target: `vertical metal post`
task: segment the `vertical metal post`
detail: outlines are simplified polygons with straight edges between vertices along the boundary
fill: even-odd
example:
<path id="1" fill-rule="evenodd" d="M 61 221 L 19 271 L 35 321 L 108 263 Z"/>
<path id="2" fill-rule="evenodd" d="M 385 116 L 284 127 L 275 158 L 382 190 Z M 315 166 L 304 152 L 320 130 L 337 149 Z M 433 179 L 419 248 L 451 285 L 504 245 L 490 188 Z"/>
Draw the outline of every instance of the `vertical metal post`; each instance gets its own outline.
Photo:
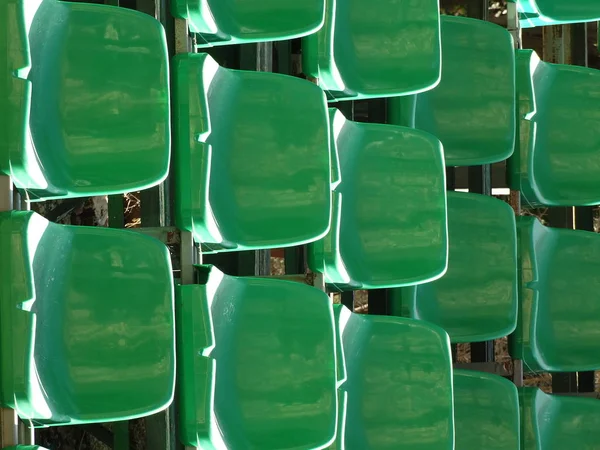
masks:
<path id="1" fill-rule="evenodd" d="M 2 448 L 19 444 L 18 423 L 18 418 L 16 413 L 17 412 L 9 408 L 0 408 L 0 448 Z"/>

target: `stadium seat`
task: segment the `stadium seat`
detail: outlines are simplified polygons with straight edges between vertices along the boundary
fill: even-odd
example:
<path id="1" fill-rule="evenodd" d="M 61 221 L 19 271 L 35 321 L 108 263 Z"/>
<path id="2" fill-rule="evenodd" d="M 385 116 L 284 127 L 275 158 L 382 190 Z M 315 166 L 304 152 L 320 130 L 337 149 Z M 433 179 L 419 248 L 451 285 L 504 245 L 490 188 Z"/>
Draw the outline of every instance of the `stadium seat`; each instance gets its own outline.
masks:
<path id="1" fill-rule="evenodd" d="M 511 349 L 511 356 L 523 360 L 525 369 L 531 371 L 566 372 L 600 370 L 600 355 L 597 350 L 596 334 L 600 326 L 600 305 L 596 299 L 600 284 L 599 272 L 600 236 L 592 232 L 549 228 L 542 225 L 537 218 L 524 216 L 518 219 L 520 277 L 519 306 L 519 318 Z"/>
<path id="2" fill-rule="evenodd" d="M 517 389 L 510 381 L 496 375 L 470 371 L 454 370 L 454 394 L 456 442 L 455 449 L 460 450 L 560 450 L 571 448 L 579 450 L 595 450 L 598 446 L 600 423 L 600 403 L 597 399 L 547 394 L 537 388 L 526 387 Z"/>
<path id="3" fill-rule="evenodd" d="M 279 74 L 223 69 L 207 54 L 183 54 L 176 57 L 173 64 L 175 76 L 175 154 L 178 227 L 192 232 L 197 242 L 201 242 L 205 253 L 298 245 L 318 239 L 328 232 L 331 212 L 331 169 L 326 100 L 322 91 L 315 85 L 305 80 Z"/>
<path id="4" fill-rule="evenodd" d="M 517 10 L 519 14 L 520 24 L 521 28 L 530 28 L 538 26 L 567 24 L 571 23 L 597 21 L 600 20 L 600 6 L 597 1 L 593 0 L 507 0 L 512 3 L 517 3 Z"/>
<path id="5" fill-rule="evenodd" d="M 519 394 L 517 389 L 513 383 L 499 376 L 475 371 L 459 370 L 454 370 L 454 407 L 456 450 L 520 450 L 521 439 L 520 424 Z M 534 447 L 532 450 L 545 449 L 547 447 Z"/>
<path id="6" fill-rule="evenodd" d="M 451 355 L 448 336 L 442 329 L 428 323 L 397 317 L 353 314 L 343 306 L 335 305 L 338 338 L 342 347 L 341 355 L 345 368 L 340 389 L 344 394 L 345 404 L 339 403 L 345 408 L 335 448 L 350 450 L 389 450 L 415 449 L 426 450 L 454 450 L 454 418 Z"/>
<path id="7" fill-rule="evenodd" d="M 444 329 L 449 335 L 452 342 L 477 342 L 497 339 L 508 335 L 514 331 L 517 323 L 517 294 L 518 290 L 517 275 L 517 243 L 514 211 L 505 202 L 486 196 L 476 194 L 448 192 L 448 205 L 449 260 L 447 273 L 437 280 L 429 283 L 391 290 L 391 309 L 392 315 L 409 317 L 434 323 Z"/>
<path id="8" fill-rule="evenodd" d="M 518 124 L 520 137 L 516 151 L 509 165 L 509 182 L 512 188 L 521 191 L 523 203 L 529 206 L 579 206 L 600 204 L 600 189 L 597 182 L 596 172 L 600 167 L 600 157 L 596 145 L 600 135 L 595 125 L 600 118 L 595 99 L 600 93 L 600 70 L 568 65 L 561 65 L 542 62 L 533 50 L 518 51 L 517 64 L 517 89 L 520 108 Z"/>
<path id="9" fill-rule="evenodd" d="M 331 230 L 324 238 L 309 245 L 309 265 L 313 271 L 324 274 L 326 283 L 346 288 L 381 288 L 402 286 L 434 280 L 446 272 L 448 247 L 447 236 L 446 197 L 442 147 L 436 138 L 418 130 L 388 125 L 354 122 L 347 120 L 339 110 L 330 109 L 332 145 L 335 151 L 334 160 L 339 162 L 339 184 L 335 186 Z"/>
<path id="10" fill-rule="evenodd" d="M 184 444 L 205 449 L 229 448 L 234 449 L 308 449 L 326 448 L 335 440 L 338 410 L 337 403 L 336 350 L 332 303 L 324 292 L 304 284 L 279 280 L 244 277 L 238 278 L 228 276 L 211 266 L 200 266 L 200 284 L 177 286 L 177 318 L 180 423 L 180 437 Z"/>
<path id="11" fill-rule="evenodd" d="M 150 415 L 167 407 L 172 402 L 175 373 L 175 342 L 173 286 L 170 259 L 167 248 L 157 240 L 129 231 L 53 224 L 34 212 L 0 212 L 0 404 L 15 410 L 22 419 L 31 421 L 35 426 L 66 425 L 124 420 Z"/>
<path id="12" fill-rule="evenodd" d="M 516 99 L 515 94 L 515 63 L 512 37 L 506 29 L 492 23 L 463 17 L 441 16 L 442 49 L 442 75 L 440 84 L 432 90 L 415 95 L 390 99 L 388 108 L 389 122 L 426 131 L 436 136 L 444 146 L 446 166 L 465 166 L 487 164 L 505 160 L 513 153 L 515 142 Z"/>
<path id="13" fill-rule="evenodd" d="M 302 45 L 304 73 L 317 79 L 319 84 L 328 94 L 331 100 L 360 99 L 412 94 L 430 89 L 439 82 L 441 67 L 439 0 L 404 1 L 384 0 L 326 0 L 325 24 L 318 32 L 305 38 Z"/>
<path id="14" fill-rule="evenodd" d="M 175 0 L 172 4 L 172 11 L 174 16 L 187 20 L 190 31 L 197 34 L 198 42 L 197 47 L 207 47 L 219 45 L 252 43 L 257 42 L 286 40 L 301 37 L 315 32 L 322 27 L 324 19 L 325 0 L 310 0 L 302 2 L 297 2 L 277 0 L 247 0 L 242 2 L 234 0 Z"/>
<path id="15" fill-rule="evenodd" d="M 169 165 L 170 136 L 169 76 L 165 33 L 160 23 L 148 15 L 127 9 L 100 5 L 49 0 L 5 0 L 0 7 L 0 74 L 0 114 L 3 118 L 0 128 L 0 171 L 10 176 L 28 200 L 104 195 L 140 190 L 156 185 L 166 177 Z"/>
<path id="16" fill-rule="evenodd" d="M 523 445 L 521 450 L 561 450 L 570 448 L 580 450 L 596 450 L 600 441 L 600 402 L 595 398 L 581 398 L 547 394 L 536 388 L 521 388 L 519 394 L 521 404 Z"/>

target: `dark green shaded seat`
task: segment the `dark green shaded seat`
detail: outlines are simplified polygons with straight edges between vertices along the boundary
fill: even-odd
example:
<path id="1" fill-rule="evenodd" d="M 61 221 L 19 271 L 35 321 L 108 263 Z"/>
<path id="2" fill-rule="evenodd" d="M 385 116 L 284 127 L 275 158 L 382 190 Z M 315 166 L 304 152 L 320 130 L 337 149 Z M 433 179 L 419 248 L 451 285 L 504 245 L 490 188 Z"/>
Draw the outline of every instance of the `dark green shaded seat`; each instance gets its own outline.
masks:
<path id="1" fill-rule="evenodd" d="M 589 450 L 598 450 L 600 439 L 600 402 L 594 398 L 580 398 L 547 394 L 536 388 L 521 388 L 519 394 L 521 406 L 521 412 L 523 443 L 522 450 L 562 450 L 566 449 Z"/>
<path id="2" fill-rule="evenodd" d="M 437 0 L 413 0 L 400 2 L 393 0 L 326 0 L 325 24 L 317 33 L 304 39 L 302 47 L 303 55 L 303 68 L 306 74 L 318 79 L 319 85 L 334 99 L 358 99 L 412 94 L 430 89 L 439 83 L 441 68 L 439 5 Z"/>
<path id="3" fill-rule="evenodd" d="M 317 86 L 305 80 L 278 74 L 223 69 L 207 54 L 186 54 L 177 56 L 174 61 L 175 83 L 176 156 L 177 222 L 179 227 L 191 231 L 205 252 L 281 247 L 306 243 L 320 238 L 328 232 L 331 212 L 331 187 L 329 133 L 325 95 Z"/>
<path id="4" fill-rule="evenodd" d="M 189 30 L 198 35 L 198 47 L 205 47 L 217 45 L 251 43 L 256 42 L 286 40 L 301 37 L 317 31 L 323 24 L 324 16 L 325 0 L 311 0 L 300 2 L 285 0 L 174 0 L 172 4 L 173 16 L 188 20 Z"/>
<path id="5" fill-rule="evenodd" d="M 309 264 L 312 270 L 324 274 L 326 283 L 352 288 L 374 288 L 393 287 L 431 281 L 441 276 L 446 271 L 448 246 L 447 235 L 445 175 L 443 164 L 442 147 L 436 138 L 418 130 L 389 125 L 353 122 L 346 119 L 340 111 L 331 108 L 330 113 L 332 147 L 336 150 L 333 159 L 339 162 L 339 184 L 335 187 L 331 228 L 326 237 L 309 245 Z"/>
<path id="6" fill-rule="evenodd" d="M 541 205 L 556 206 L 591 205 L 600 204 L 600 191 L 597 180 L 597 171 L 600 167 L 600 154 L 597 147 L 599 136 L 597 123 L 600 119 L 596 100 L 600 94 L 600 71 L 576 66 L 545 63 L 531 50 L 518 51 L 517 66 L 517 89 L 519 101 L 519 119 L 520 139 L 514 155 L 509 164 L 509 181 L 512 188 L 521 191 L 522 199 L 525 204 L 535 206 Z"/>
<path id="7" fill-rule="evenodd" d="M 0 7 L 0 115 L 0 171 L 12 177 L 15 184 L 31 200 L 102 195 L 140 190 L 158 184 L 166 177 L 169 165 L 170 139 L 169 77 L 165 34 L 160 23 L 148 15 L 123 8 L 52 0 L 5 0 Z"/>
<path id="8" fill-rule="evenodd" d="M 440 84 L 432 90 L 415 95 L 389 99 L 389 123 L 417 128 L 435 135 L 443 143 L 447 166 L 462 166 L 488 164 L 507 159 L 513 153 L 515 140 L 515 118 L 516 114 L 514 54 L 512 37 L 506 29 L 488 22 L 461 17 L 441 16 L 442 47 L 442 74 Z"/>
<path id="9" fill-rule="evenodd" d="M 484 195 L 448 192 L 448 211 L 449 255 L 448 270 L 444 276 L 430 283 L 395 289 L 391 293 L 392 314 L 428 321 L 436 324 L 447 332 L 453 342 L 473 342 L 497 339 L 512 333 L 517 325 L 517 246 L 515 218 L 513 210 L 504 202 Z"/>
<path id="10" fill-rule="evenodd" d="M 513 383 L 499 376 L 475 371 L 454 370 L 454 407 L 456 450 L 519 450 L 521 441 L 520 424 L 519 395 L 517 389 Z"/>
<path id="11" fill-rule="evenodd" d="M 38 426 L 126 420 L 155 413 L 167 407 L 172 401 L 175 373 L 175 349 L 172 272 L 167 248 L 157 240 L 130 231 L 53 224 L 33 212 L 4 212 L 0 217 L 0 404 L 16 410 L 20 417 Z"/>
<path id="12" fill-rule="evenodd" d="M 207 449 L 299 449 L 326 448 L 336 438 L 337 406 L 336 345 L 331 301 L 324 292 L 303 284 L 272 279 L 228 277 L 212 266 L 201 266 L 202 284 L 179 286 L 177 292 L 180 417 L 180 436 L 184 444 Z"/>
<path id="13" fill-rule="evenodd" d="M 519 14 L 520 24 L 522 28 L 529 28 L 537 26 L 554 25 L 583 22 L 588 22 L 600 20 L 600 4 L 595 0 L 507 0 L 510 2 L 517 3 L 517 10 Z"/>
<path id="14" fill-rule="evenodd" d="M 448 336 L 442 329 L 426 323 L 403 318 L 387 316 L 370 316 L 354 314 L 344 307 L 337 305 L 336 310 L 336 322 L 339 342 L 342 348 L 340 352 L 344 362 L 343 383 L 340 388 L 346 401 L 344 415 L 345 419 L 338 434 L 337 448 L 351 450 L 402 450 L 454 450 L 454 419 L 451 356 Z"/>
<path id="15" fill-rule="evenodd" d="M 525 368 L 534 371 L 567 372 L 600 370 L 600 354 L 597 348 L 597 335 L 600 324 L 600 305 L 598 301 L 600 261 L 600 236 L 596 233 L 572 230 L 547 228 L 533 217 L 522 217 L 518 219 L 520 279 L 519 306 L 519 319 L 511 350 L 512 357 L 524 360 Z"/>

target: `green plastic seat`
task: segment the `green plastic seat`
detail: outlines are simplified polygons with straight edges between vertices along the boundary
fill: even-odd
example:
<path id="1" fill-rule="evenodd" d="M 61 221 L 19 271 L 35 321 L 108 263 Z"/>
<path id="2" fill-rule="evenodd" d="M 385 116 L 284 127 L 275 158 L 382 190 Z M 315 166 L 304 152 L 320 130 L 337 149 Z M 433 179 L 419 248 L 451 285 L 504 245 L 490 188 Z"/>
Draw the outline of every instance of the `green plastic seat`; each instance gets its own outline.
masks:
<path id="1" fill-rule="evenodd" d="M 547 228 L 533 217 L 522 217 L 518 219 L 520 279 L 519 306 L 519 319 L 511 350 L 513 357 L 524 360 L 525 367 L 532 371 L 569 372 L 595 370 L 600 369 L 600 358 L 595 337 L 600 326 L 600 305 L 597 301 L 597 293 L 600 288 L 599 270 L 600 236 L 592 232 Z"/>
<path id="2" fill-rule="evenodd" d="M 514 384 L 508 380 L 492 374 L 463 370 L 454 370 L 454 392 L 455 450 L 519 450 L 521 441 L 520 422 L 519 394 Z"/>
<path id="3" fill-rule="evenodd" d="M 507 0 L 512 3 L 517 3 L 517 10 L 519 14 L 520 24 L 521 28 L 530 28 L 538 26 L 567 24 L 572 23 L 596 21 L 600 20 L 600 6 L 596 0 Z"/>
<path id="4" fill-rule="evenodd" d="M 448 247 L 447 236 L 446 195 L 442 148 L 438 140 L 432 136 L 418 130 L 388 125 L 352 122 L 346 119 L 340 111 L 331 108 L 330 113 L 332 146 L 335 150 L 334 160 L 339 161 L 339 184 L 335 187 L 331 229 L 326 237 L 309 245 L 309 265 L 313 271 L 323 273 L 327 283 L 346 288 L 380 288 L 402 286 L 434 280 L 446 272 Z"/>
<path id="5" fill-rule="evenodd" d="M 521 388 L 519 394 L 521 405 L 523 443 L 522 450 L 561 450 L 570 448 L 580 450 L 598 450 L 600 439 L 600 402 L 593 398 L 580 398 L 547 394 L 536 388 Z"/>
<path id="6" fill-rule="evenodd" d="M 324 292 L 300 283 L 270 279 L 229 277 L 212 266 L 201 266 L 202 284 L 178 286 L 177 293 L 180 435 L 184 444 L 206 449 L 311 449 L 326 448 L 336 438 L 337 408 L 336 345 L 331 301 Z"/>
<path id="7" fill-rule="evenodd" d="M 449 334 L 452 342 L 475 342 L 497 339 L 508 335 L 514 331 L 517 324 L 517 293 L 518 289 L 517 274 L 517 245 L 515 216 L 511 207 L 505 202 L 484 195 L 448 192 L 448 205 L 449 260 L 447 273 L 439 279 L 430 283 L 391 290 L 391 302 L 392 314 L 428 321 L 441 327 Z"/>
<path id="8" fill-rule="evenodd" d="M 514 49 L 512 37 L 506 29 L 492 23 L 463 17 L 441 16 L 441 22 L 443 66 L 440 84 L 432 90 L 412 96 L 391 98 L 389 102 L 388 113 L 390 123 L 421 129 L 435 135 L 443 144 L 447 166 L 463 166 L 489 164 L 507 159 L 513 153 L 515 142 L 515 121 L 516 113 Z"/>
<path id="9" fill-rule="evenodd" d="M 175 86 L 177 198 L 177 221 L 179 227 L 191 231 L 197 241 L 202 243 L 205 252 L 281 247 L 306 243 L 324 236 L 329 228 L 331 209 L 331 188 L 329 130 L 325 95 L 317 86 L 305 80 L 278 74 L 222 69 L 208 54 L 183 54 L 174 59 Z"/>
<path id="10" fill-rule="evenodd" d="M 168 249 L 157 240 L 129 231 L 53 224 L 33 212 L 3 212 L 0 218 L 0 404 L 15 409 L 21 418 L 40 426 L 126 420 L 152 414 L 165 408 L 172 402 L 175 374 L 175 344 L 173 286 Z"/>
<path id="11" fill-rule="evenodd" d="M 426 323 L 403 318 L 387 316 L 370 316 L 354 314 L 344 307 L 336 305 L 336 322 L 344 360 L 344 382 L 339 389 L 345 393 L 345 421 L 339 434 L 336 448 L 350 450 L 402 450 L 454 450 L 454 418 L 451 355 L 448 336 L 442 329 Z"/>
<path id="12" fill-rule="evenodd" d="M 554 206 L 593 205 L 600 204 L 600 189 L 597 182 L 596 169 L 600 167 L 600 157 L 596 144 L 600 136 L 596 124 L 600 117 L 595 100 L 600 94 L 600 71 L 576 66 L 551 64 L 542 62 L 533 50 L 518 51 L 517 66 L 517 86 L 520 108 L 518 121 L 520 138 L 515 154 L 509 164 L 509 181 L 512 188 L 521 190 L 523 202 L 533 206 L 545 205 Z"/>
<path id="13" fill-rule="evenodd" d="M 219 45 L 253 43 L 257 42 L 286 40 L 301 37 L 315 32 L 322 27 L 324 19 L 325 0 L 310 0 L 302 2 L 295 2 L 276 0 L 174 0 L 172 4 L 172 11 L 174 16 L 187 20 L 190 31 L 198 35 L 198 47 L 206 47 Z"/>
<path id="14" fill-rule="evenodd" d="M 16 446 L 4 447 L 4 450 L 48 450 L 40 446 L 34 445 L 18 445 Z"/>
<path id="15" fill-rule="evenodd" d="M 326 0 L 325 24 L 317 33 L 304 39 L 302 47 L 304 73 L 318 79 L 319 84 L 329 95 L 331 99 L 360 99 L 413 94 L 430 89 L 439 82 L 441 70 L 441 50 L 438 0 L 401 1 L 387 0 Z"/>
<path id="16" fill-rule="evenodd" d="M 170 139 L 169 77 L 165 33 L 160 23 L 148 15 L 123 8 L 52 0 L 5 0 L 0 7 L 0 108 L 2 120 L 0 127 L 0 171 L 12 177 L 16 186 L 25 192 L 29 200 L 113 194 L 143 189 L 158 184 L 166 177 L 169 165 Z"/>

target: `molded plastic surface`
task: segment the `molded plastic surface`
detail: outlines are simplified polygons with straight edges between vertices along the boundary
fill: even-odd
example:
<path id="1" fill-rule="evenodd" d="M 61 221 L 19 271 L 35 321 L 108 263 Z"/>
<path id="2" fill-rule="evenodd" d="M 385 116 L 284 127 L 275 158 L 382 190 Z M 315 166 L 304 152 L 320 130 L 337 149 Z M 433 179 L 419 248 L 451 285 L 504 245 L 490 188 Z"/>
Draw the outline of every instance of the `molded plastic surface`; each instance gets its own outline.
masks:
<path id="1" fill-rule="evenodd" d="M 36 445 L 18 445 L 16 446 L 5 447 L 2 449 L 7 450 L 48 450 L 44 448 Z"/>
<path id="2" fill-rule="evenodd" d="M 428 321 L 442 327 L 450 336 L 452 342 L 474 342 L 498 339 L 513 332 L 517 324 L 517 242 L 515 218 L 512 208 L 504 202 L 484 195 L 448 192 L 449 261 L 447 274 L 434 282 L 392 290 L 391 296 L 392 314 Z"/>
<path id="3" fill-rule="evenodd" d="M 148 15 L 123 8 L 52 0 L 6 0 L 0 7 L 0 102 L 1 131 L 0 148 L 0 171 L 12 176 L 17 187 L 26 191 L 30 200 L 101 195 L 139 190 L 158 184 L 166 177 L 169 164 L 170 136 L 169 76 L 165 35 L 160 23 Z"/>
<path id="4" fill-rule="evenodd" d="M 205 277 L 204 284 L 179 286 L 177 290 L 178 349 L 180 384 L 181 438 L 184 444 L 207 449 L 316 449 L 328 447 L 336 437 L 337 405 L 336 349 L 332 307 L 328 296 L 320 290 L 299 283 L 268 279 L 228 277 L 212 266 L 201 266 Z"/>
<path id="5" fill-rule="evenodd" d="M 447 166 L 462 166 L 488 164 L 507 159 L 513 153 L 515 142 L 515 119 L 516 115 L 514 50 L 512 37 L 505 28 L 488 22 L 461 17 L 442 16 L 441 21 L 443 65 L 441 83 L 432 90 L 413 96 L 392 98 L 389 102 L 389 123 L 417 128 L 435 135 L 443 144 Z"/>
<path id="6" fill-rule="evenodd" d="M 523 443 L 522 450 L 561 450 L 570 448 L 580 450 L 596 450 L 600 441 L 600 402 L 593 398 L 580 398 L 547 394 L 536 388 L 521 388 L 519 394 L 522 409 Z"/>
<path id="7" fill-rule="evenodd" d="M 596 99 L 600 94 L 600 71 L 577 66 L 543 63 L 533 50 L 523 50 L 518 52 L 517 66 L 518 92 L 520 106 L 519 121 L 520 140 L 510 165 L 510 184 L 514 189 L 521 190 L 524 204 L 535 206 L 543 205 L 554 206 L 579 206 L 600 204 L 600 188 L 597 178 L 597 171 L 600 167 L 600 153 L 597 146 L 600 134 L 597 124 L 600 119 Z"/>
<path id="8" fill-rule="evenodd" d="M 321 238 L 329 229 L 331 209 L 331 188 L 329 130 L 325 96 L 317 86 L 305 80 L 277 74 L 232 70 L 219 67 L 208 54 L 186 54 L 177 56 L 174 61 L 176 81 L 176 110 L 177 218 L 179 227 L 191 231 L 207 252 L 279 247 L 302 244 Z"/>
<path id="9" fill-rule="evenodd" d="M 525 369 L 558 372 L 590 371 L 600 369 L 600 355 L 595 337 L 600 326 L 600 303 L 596 300 L 600 287 L 600 235 L 590 232 L 548 228 L 532 217 L 521 217 L 518 221 L 520 264 L 519 320 L 511 353 L 514 357 L 525 360 Z"/>
<path id="10" fill-rule="evenodd" d="M 337 329 L 343 349 L 342 355 L 345 365 L 345 381 L 340 388 L 346 395 L 345 424 L 336 446 L 348 450 L 416 450 L 454 450 L 454 418 L 451 355 L 448 335 L 440 328 L 421 322 L 403 318 L 387 316 L 370 316 L 354 314 L 344 307 L 336 306 Z"/>
<path id="11" fill-rule="evenodd" d="M 537 26 L 566 24 L 570 23 L 587 22 L 600 20 L 600 6 L 596 0 L 508 0 L 509 2 L 516 3 L 519 14 L 521 28 L 529 28 Z"/>
<path id="12" fill-rule="evenodd" d="M 459 450 L 520 450 L 520 425 L 519 394 L 514 384 L 508 380 L 498 376 L 469 370 L 454 370 L 454 408 L 456 441 L 455 448 Z"/>
<path id="13" fill-rule="evenodd" d="M 199 42 L 197 47 L 205 47 L 217 45 L 238 44 L 267 41 L 274 41 L 298 38 L 317 31 L 322 27 L 324 19 L 325 0 L 310 0 L 299 2 L 284 0 L 174 0 L 172 7 L 174 16 L 188 20 L 190 31 L 198 34 Z"/>
<path id="14" fill-rule="evenodd" d="M 429 281 L 438 278 L 446 271 L 448 250 L 447 233 L 445 176 L 441 143 L 432 136 L 421 131 L 395 126 L 347 121 L 339 110 L 331 109 L 332 145 L 335 149 L 334 162 L 339 161 L 340 181 L 334 192 L 334 207 L 331 230 L 325 238 L 309 245 L 309 264 L 312 270 L 323 273 L 327 283 L 352 287 L 375 288 L 393 287 Z"/>
<path id="15" fill-rule="evenodd" d="M 357 99 L 412 94 L 433 88 L 440 81 L 441 67 L 441 50 L 438 0 L 410 0 L 406 1 L 384 0 L 326 0 L 325 24 L 318 33 L 303 39 L 303 67 L 305 72 L 318 80 L 320 86 L 334 99 Z"/>
<path id="16" fill-rule="evenodd" d="M 37 425 L 70 424 L 126 420 L 158 412 L 170 404 L 173 396 L 175 372 L 175 344 L 172 273 L 168 250 L 159 241 L 136 233 L 120 230 L 52 224 L 33 212 L 0 212 L 0 403 L 16 410 L 21 418 L 30 419 Z"/>

